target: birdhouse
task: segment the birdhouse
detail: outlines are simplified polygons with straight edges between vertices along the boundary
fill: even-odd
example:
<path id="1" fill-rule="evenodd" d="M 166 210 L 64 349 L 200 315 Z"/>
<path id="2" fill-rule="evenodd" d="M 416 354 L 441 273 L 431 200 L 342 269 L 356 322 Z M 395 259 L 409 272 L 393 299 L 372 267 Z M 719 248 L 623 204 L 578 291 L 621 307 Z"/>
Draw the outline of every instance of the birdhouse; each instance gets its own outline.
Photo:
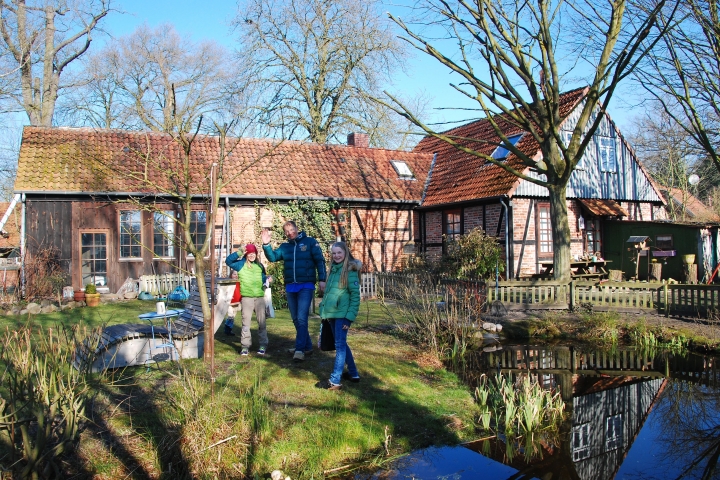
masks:
<path id="1" fill-rule="evenodd" d="M 630 243 L 634 246 L 630 247 L 638 251 L 648 250 L 650 248 L 647 244 L 649 237 L 647 236 L 630 236 L 626 242 L 626 243 Z M 630 248 L 627 249 L 630 250 Z"/>

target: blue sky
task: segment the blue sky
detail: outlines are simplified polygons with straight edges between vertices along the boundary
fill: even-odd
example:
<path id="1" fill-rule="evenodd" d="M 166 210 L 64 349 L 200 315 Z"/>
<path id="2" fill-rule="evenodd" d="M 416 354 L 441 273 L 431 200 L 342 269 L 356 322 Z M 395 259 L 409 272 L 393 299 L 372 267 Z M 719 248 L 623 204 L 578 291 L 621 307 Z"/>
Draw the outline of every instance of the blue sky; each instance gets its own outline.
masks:
<path id="1" fill-rule="evenodd" d="M 110 15 L 104 27 L 110 35 L 119 36 L 129 34 L 139 25 L 144 22 L 153 27 L 163 23 L 172 23 L 178 32 L 191 35 L 194 40 L 212 39 L 230 48 L 234 47 L 236 41 L 229 24 L 237 10 L 237 0 L 211 0 L 204 2 L 189 0 L 118 0 L 115 7 L 127 13 Z M 407 73 L 399 72 L 395 81 L 394 89 L 406 92 L 411 96 L 421 94 L 431 103 L 428 112 L 434 112 L 434 120 L 454 120 L 467 118 L 468 113 L 439 111 L 438 108 L 461 107 L 468 102 L 449 86 L 450 76 L 446 69 L 422 53 L 417 53 L 411 58 Z M 609 113 L 622 129 L 627 124 L 636 113 L 626 107 L 622 95 L 617 95 L 610 104 Z M 388 9 L 398 16 L 408 15 L 403 8 L 391 4 Z"/>

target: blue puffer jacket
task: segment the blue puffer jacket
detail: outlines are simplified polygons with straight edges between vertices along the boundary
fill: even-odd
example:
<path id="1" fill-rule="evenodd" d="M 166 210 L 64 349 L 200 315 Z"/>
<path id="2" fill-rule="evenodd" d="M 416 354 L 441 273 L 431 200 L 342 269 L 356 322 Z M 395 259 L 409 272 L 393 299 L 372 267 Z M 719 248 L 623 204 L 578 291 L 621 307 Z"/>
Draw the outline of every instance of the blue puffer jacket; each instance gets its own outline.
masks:
<path id="1" fill-rule="evenodd" d="M 284 279 L 286 284 L 310 282 L 315 284 L 316 280 L 323 282 L 326 280 L 326 273 L 325 260 L 319 244 L 314 238 L 307 237 L 304 232 L 299 232 L 295 239 L 282 244 L 274 251 L 270 245 L 263 245 L 263 249 L 267 259 L 272 262 L 284 260 Z"/>

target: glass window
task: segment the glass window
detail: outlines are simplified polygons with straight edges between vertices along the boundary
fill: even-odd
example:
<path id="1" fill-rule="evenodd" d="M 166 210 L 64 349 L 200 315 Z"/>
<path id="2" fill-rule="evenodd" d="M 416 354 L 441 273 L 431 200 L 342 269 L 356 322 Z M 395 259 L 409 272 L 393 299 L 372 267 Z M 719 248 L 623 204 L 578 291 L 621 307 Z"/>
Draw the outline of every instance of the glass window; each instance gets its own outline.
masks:
<path id="1" fill-rule="evenodd" d="M 623 433 L 624 427 L 622 414 L 611 416 L 606 418 L 606 446 L 608 450 L 616 449 L 622 446 Z"/>
<path id="2" fill-rule="evenodd" d="M 120 258 L 140 258 L 142 254 L 141 227 L 141 212 L 137 210 L 120 210 L 120 238 L 119 242 L 120 250 Z"/>
<path id="3" fill-rule="evenodd" d="M 573 132 L 569 131 L 562 130 L 560 133 L 562 139 L 566 147 L 568 147 L 571 141 Z M 586 170 L 585 161 L 585 155 L 583 155 L 579 161 L 576 166 L 576 170 Z"/>
<path id="4" fill-rule="evenodd" d="M 81 263 L 82 285 L 86 285 L 90 283 L 100 286 L 107 285 L 107 233 L 81 232 Z"/>
<path id="5" fill-rule="evenodd" d="M 589 423 L 574 426 L 572 432 L 572 452 L 574 461 L 578 461 L 590 457 L 590 427 Z"/>
<path id="6" fill-rule="evenodd" d="M 602 255 L 602 248 L 601 227 L 599 219 L 590 218 L 585 221 L 586 227 L 586 238 L 585 253 L 592 254 L 599 251 Z"/>
<path id="7" fill-rule="evenodd" d="M 615 139 L 608 137 L 597 137 L 598 141 L 598 150 L 600 162 L 600 168 L 602 172 L 617 172 L 617 164 L 615 143 Z"/>
<path id="8" fill-rule="evenodd" d="M 153 241 L 153 251 L 155 256 L 160 257 L 174 257 L 174 230 L 173 211 L 165 211 L 163 212 L 154 212 L 154 218 Z"/>
<path id="9" fill-rule="evenodd" d="M 662 250 L 673 250 L 673 235 L 656 235 L 656 242 L 655 246 Z"/>
<path id="10" fill-rule="evenodd" d="M 200 249 L 206 240 L 207 234 L 207 211 L 191 211 L 190 228 L 191 237 L 196 248 Z"/>
<path id="11" fill-rule="evenodd" d="M 538 204 L 537 229 L 537 239 L 539 256 L 552 256 L 553 252 L 553 242 L 551 221 L 550 214 L 550 208 L 549 204 Z"/>
<path id="12" fill-rule="evenodd" d="M 444 236 L 447 241 L 456 240 L 461 234 L 461 214 L 460 210 L 445 211 L 443 216 L 444 224 Z"/>
<path id="13" fill-rule="evenodd" d="M 492 155 L 493 158 L 499 160 L 505 159 L 509 155 L 510 151 L 509 148 L 508 143 L 513 146 L 517 144 L 520 139 L 522 138 L 523 134 L 518 134 L 507 137 L 508 142 L 498 146 Z"/>
<path id="14" fill-rule="evenodd" d="M 413 173 L 410 169 L 406 162 L 403 161 L 391 160 L 391 163 L 397 173 L 401 179 L 413 179 L 415 178 Z"/>

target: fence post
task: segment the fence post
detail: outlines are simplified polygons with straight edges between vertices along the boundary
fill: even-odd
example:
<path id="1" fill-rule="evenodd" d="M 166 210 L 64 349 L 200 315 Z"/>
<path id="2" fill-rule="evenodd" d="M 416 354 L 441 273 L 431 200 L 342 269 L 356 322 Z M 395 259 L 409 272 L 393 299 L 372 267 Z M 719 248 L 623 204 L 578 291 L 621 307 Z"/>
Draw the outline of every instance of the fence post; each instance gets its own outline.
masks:
<path id="1" fill-rule="evenodd" d="M 575 286 L 575 280 L 571 280 L 569 285 L 570 287 L 570 292 L 569 307 L 571 311 L 575 309 L 575 295 L 576 291 Z"/>
<path id="2" fill-rule="evenodd" d="M 670 311 L 669 304 L 669 288 L 668 283 L 664 284 L 664 290 L 665 310 L 665 315 L 667 319 L 669 316 L 669 309 Z"/>

